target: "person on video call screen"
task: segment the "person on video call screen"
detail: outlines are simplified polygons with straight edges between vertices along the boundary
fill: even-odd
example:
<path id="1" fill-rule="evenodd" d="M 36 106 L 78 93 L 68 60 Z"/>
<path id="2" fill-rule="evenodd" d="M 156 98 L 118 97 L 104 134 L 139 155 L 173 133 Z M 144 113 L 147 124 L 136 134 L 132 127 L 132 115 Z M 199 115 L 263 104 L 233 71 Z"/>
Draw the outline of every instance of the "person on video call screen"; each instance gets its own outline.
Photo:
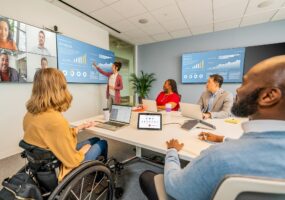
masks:
<path id="1" fill-rule="evenodd" d="M 11 29 L 10 24 L 7 18 L 4 18 L 0 17 L 0 48 L 3 48 L 13 50 L 17 50 L 17 48 L 16 44 L 13 40 L 13 37 Z"/>
<path id="2" fill-rule="evenodd" d="M 49 56 L 51 55 L 49 51 L 45 46 L 45 35 L 44 31 L 40 30 L 38 36 L 38 44 L 37 46 L 33 48 L 32 52 L 42 55 L 46 55 Z"/>
<path id="3" fill-rule="evenodd" d="M 41 59 L 41 68 L 43 69 L 48 68 L 48 62 L 47 58 L 43 57 Z"/>
<path id="4" fill-rule="evenodd" d="M 9 57 L 7 53 L 3 52 L 1 52 L 0 55 L 0 77 L 1 81 L 14 82 L 18 82 L 19 80 L 19 74 L 16 69 L 13 68 L 9 66 Z"/>

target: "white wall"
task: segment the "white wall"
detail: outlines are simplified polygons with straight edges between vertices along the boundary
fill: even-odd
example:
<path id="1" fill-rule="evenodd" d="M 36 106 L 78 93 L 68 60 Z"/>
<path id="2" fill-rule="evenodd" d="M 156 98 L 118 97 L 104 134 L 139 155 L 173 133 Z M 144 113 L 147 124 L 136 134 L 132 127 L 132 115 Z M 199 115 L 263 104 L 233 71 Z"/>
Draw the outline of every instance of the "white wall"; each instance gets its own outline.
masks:
<path id="1" fill-rule="evenodd" d="M 102 48 L 109 49 L 109 36 L 107 32 L 89 22 L 85 21 L 79 17 L 65 11 L 44 0 L 0 0 L 0 15 L 8 17 L 42 28 L 43 26 L 50 28 L 57 24 L 59 31 L 65 35 L 94 45 Z M 22 121 L 26 111 L 25 104 L 31 93 L 32 84 L 1 83 L 0 86 L 0 113 L 0 159 L 18 153 L 20 150 L 18 143 L 23 136 Z M 69 84 L 69 88 L 74 97 L 71 108 L 65 113 L 66 118 L 71 121 L 73 121 L 92 116 L 99 113 L 104 104 L 105 107 L 105 85 L 83 84 Z"/>

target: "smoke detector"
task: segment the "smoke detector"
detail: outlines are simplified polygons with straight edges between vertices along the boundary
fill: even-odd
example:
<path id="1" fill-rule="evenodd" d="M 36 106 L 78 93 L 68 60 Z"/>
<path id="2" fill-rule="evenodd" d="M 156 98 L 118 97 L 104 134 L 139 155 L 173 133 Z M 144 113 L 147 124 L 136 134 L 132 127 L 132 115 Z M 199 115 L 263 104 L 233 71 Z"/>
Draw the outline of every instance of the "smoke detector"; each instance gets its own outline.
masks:
<path id="1" fill-rule="evenodd" d="M 144 24 L 148 23 L 148 20 L 143 18 L 144 19 L 139 19 L 138 22 L 142 24 Z"/>

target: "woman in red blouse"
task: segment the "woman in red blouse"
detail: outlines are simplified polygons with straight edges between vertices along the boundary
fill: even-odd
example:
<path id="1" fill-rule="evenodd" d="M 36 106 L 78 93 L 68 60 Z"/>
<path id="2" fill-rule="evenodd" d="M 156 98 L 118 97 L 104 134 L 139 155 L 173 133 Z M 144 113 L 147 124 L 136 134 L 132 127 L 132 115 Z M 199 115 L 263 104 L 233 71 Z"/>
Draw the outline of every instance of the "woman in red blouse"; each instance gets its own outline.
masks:
<path id="1" fill-rule="evenodd" d="M 165 104 L 169 103 L 170 104 L 173 111 L 177 111 L 179 108 L 180 96 L 178 93 L 176 81 L 172 79 L 167 79 L 169 80 L 166 80 L 163 87 L 163 91 L 159 93 L 159 94 L 156 99 L 156 101 L 158 109 L 165 110 Z"/>

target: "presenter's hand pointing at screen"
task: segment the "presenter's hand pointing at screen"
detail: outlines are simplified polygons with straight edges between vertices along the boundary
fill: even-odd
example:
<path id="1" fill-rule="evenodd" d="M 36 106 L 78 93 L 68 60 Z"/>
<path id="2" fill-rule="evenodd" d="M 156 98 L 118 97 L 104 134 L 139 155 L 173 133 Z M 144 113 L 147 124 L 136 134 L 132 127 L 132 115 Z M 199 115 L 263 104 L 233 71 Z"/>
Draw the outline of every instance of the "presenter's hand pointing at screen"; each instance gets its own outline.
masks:
<path id="1" fill-rule="evenodd" d="M 171 140 L 166 142 L 167 146 L 167 149 L 174 148 L 178 151 L 179 151 L 183 148 L 184 144 L 182 143 L 178 143 L 180 142 L 176 139 L 171 139 Z"/>
<path id="2" fill-rule="evenodd" d="M 99 68 L 96 64 L 95 60 L 93 63 L 93 65 L 97 70 Z"/>

